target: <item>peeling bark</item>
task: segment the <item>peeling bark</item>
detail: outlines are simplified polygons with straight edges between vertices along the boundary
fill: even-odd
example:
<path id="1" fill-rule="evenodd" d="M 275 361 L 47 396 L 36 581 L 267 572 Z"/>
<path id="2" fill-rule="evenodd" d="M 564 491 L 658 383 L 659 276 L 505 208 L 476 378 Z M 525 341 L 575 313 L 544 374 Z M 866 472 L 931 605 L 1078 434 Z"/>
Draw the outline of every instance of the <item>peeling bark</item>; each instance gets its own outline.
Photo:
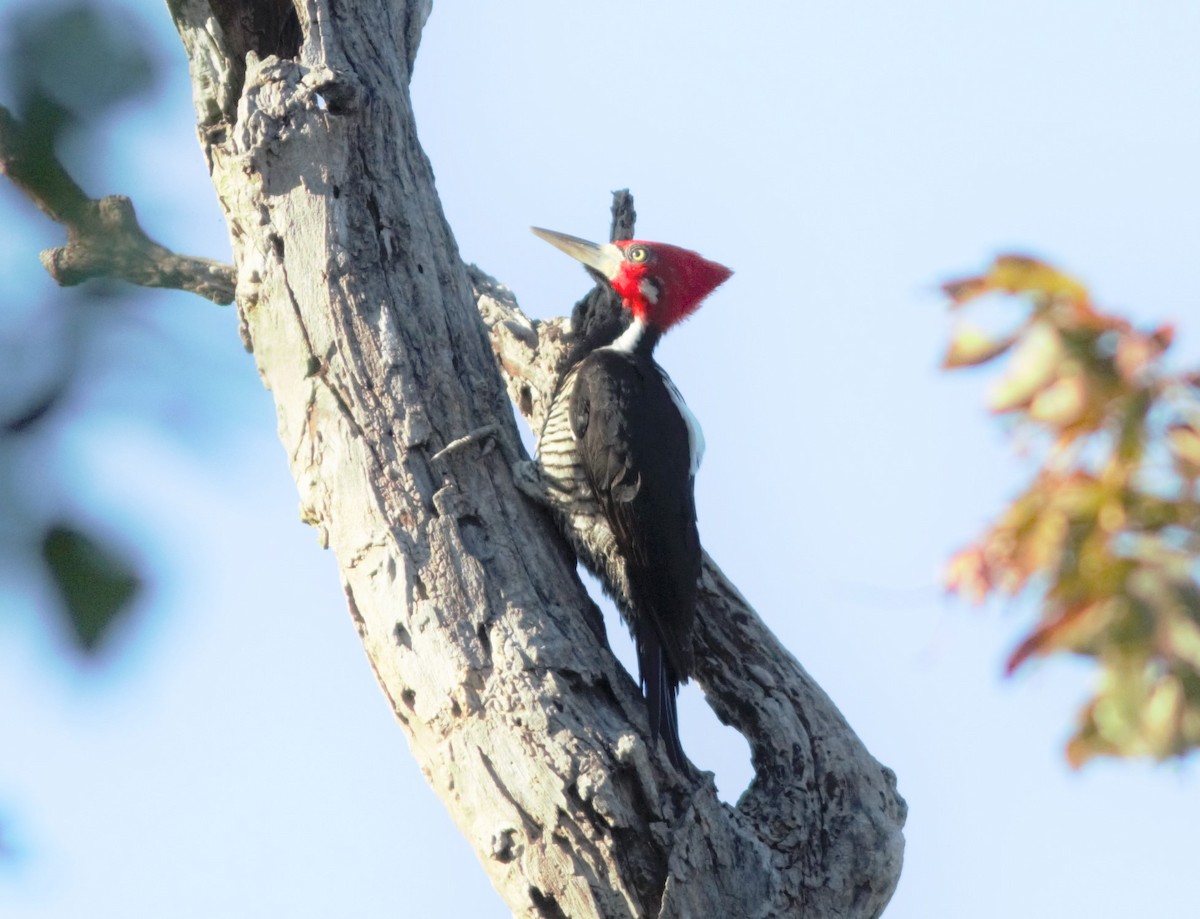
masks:
<path id="1" fill-rule="evenodd" d="M 735 808 L 718 801 L 710 775 L 685 780 L 650 743 L 639 689 L 607 649 L 600 617 L 580 586 L 572 559 L 543 513 L 514 488 L 509 460 L 522 454 L 508 395 L 534 423 L 547 404 L 564 341 L 562 322 L 529 322 L 504 289 L 463 266 L 436 196 L 431 170 L 417 140 L 407 86 L 428 3 L 310 0 L 296 8 L 301 43 L 292 59 L 288 37 L 268 39 L 216 0 L 171 0 L 171 8 L 190 59 L 201 140 L 233 241 L 241 332 L 276 403 L 279 431 L 300 493 L 302 514 L 337 556 L 350 611 L 367 656 L 420 764 L 514 914 L 543 917 L 876 916 L 891 896 L 900 871 L 904 809 L 891 773 L 874 762 L 832 704 L 710 561 L 705 560 L 695 676 L 719 717 L 743 731 L 750 743 L 757 777 Z M 487 428 L 503 448 L 488 452 L 459 438 Z"/>

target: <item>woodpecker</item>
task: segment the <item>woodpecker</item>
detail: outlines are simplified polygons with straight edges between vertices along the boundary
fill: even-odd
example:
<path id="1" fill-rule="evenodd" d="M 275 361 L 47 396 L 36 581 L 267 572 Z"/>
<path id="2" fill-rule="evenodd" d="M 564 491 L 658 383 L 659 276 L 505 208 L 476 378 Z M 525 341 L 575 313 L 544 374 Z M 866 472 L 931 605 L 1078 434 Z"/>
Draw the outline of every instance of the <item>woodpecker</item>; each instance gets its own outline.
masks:
<path id="1" fill-rule="evenodd" d="M 694 479 L 704 451 L 703 432 L 673 383 L 652 355 L 665 332 L 690 315 L 733 272 L 687 249 L 638 239 L 599 244 L 535 227 L 533 232 L 604 278 L 621 303 L 620 313 L 601 297 L 596 299 L 586 327 L 575 327 L 576 342 L 559 380 L 537 444 L 536 487 L 583 564 L 600 579 L 633 635 L 652 737 L 663 737 L 669 759 L 682 773 L 688 770 L 678 735 L 677 692 L 693 668 L 692 631 L 702 558 L 694 500 Z M 578 309 L 572 325 L 580 326 Z"/>

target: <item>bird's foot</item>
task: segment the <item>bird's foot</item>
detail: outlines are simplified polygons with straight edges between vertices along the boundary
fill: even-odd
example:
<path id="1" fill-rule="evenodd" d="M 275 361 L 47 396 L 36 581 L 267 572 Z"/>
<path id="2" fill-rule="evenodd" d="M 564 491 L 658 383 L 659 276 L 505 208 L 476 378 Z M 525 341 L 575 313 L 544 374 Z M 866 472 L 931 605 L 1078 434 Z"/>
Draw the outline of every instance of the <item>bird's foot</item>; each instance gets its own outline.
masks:
<path id="1" fill-rule="evenodd" d="M 535 460 L 518 460 L 511 465 L 514 482 L 519 491 L 540 504 L 549 504 L 549 497 L 547 487 L 539 466 Z"/>

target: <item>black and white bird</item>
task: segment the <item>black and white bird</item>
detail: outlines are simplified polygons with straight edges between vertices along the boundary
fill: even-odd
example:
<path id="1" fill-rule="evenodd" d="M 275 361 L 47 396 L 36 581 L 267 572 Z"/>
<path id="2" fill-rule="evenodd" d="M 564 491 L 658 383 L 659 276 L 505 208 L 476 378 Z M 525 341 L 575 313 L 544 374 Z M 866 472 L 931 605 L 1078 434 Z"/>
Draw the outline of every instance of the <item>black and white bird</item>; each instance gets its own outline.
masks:
<path id="1" fill-rule="evenodd" d="M 733 272 L 691 251 L 667 244 L 633 240 L 599 244 L 535 227 L 534 233 L 606 278 L 628 315 L 594 314 L 588 327 L 574 329 L 578 343 L 560 379 L 538 441 L 537 460 L 540 498 L 549 504 L 563 532 L 586 567 L 598 576 L 633 634 L 652 735 L 664 739 L 669 760 L 681 771 L 688 771 L 679 738 L 676 700 L 679 685 L 689 677 L 693 663 L 692 636 L 701 560 L 693 485 L 705 446 L 700 426 L 652 353 L 663 334 L 693 312 Z"/>

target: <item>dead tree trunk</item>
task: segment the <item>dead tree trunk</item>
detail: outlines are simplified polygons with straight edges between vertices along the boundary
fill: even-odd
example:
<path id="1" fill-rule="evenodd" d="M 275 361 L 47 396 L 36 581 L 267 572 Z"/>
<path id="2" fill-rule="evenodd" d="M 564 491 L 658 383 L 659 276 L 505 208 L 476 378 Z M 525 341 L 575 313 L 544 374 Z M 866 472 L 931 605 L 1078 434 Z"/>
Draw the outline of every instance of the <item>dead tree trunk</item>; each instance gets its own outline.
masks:
<path id="1" fill-rule="evenodd" d="M 544 517 L 513 486 L 508 459 L 521 451 L 497 353 L 521 411 L 536 417 L 550 391 L 561 325 L 528 322 L 501 290 L 464 268 L 436 197 L 431 171 L 417 139 L 407 87 L 429 0 L 308 0 L 296 10 L 288 0 L 168 0 L 190 59 L 200 136 L 233 239 L 241 332 L 277 405 L 278 427 L 299 489 L 304 516 L 336 554 L 350 611 L 374 670 L 426 776 L 478 853 L 498 891 L 516 915 L 587 917 L 877 916 L 894 890 L 901 866 L 904 808 L 891 774 L 871 757 L 826 697 L 709 560 L 704 572 L 696 677 L 718 715 L 750 740 L 757 777 L 735 809 L 718 801 L 711 780 L 684 781 L 650 745 L 638 688 L 608 651 L 598 619 L 575 574 L 574 563 Z M 490 424 L 504 449 L 483 453 L 476 444 L 439 454 L 455 438 Z"/>

